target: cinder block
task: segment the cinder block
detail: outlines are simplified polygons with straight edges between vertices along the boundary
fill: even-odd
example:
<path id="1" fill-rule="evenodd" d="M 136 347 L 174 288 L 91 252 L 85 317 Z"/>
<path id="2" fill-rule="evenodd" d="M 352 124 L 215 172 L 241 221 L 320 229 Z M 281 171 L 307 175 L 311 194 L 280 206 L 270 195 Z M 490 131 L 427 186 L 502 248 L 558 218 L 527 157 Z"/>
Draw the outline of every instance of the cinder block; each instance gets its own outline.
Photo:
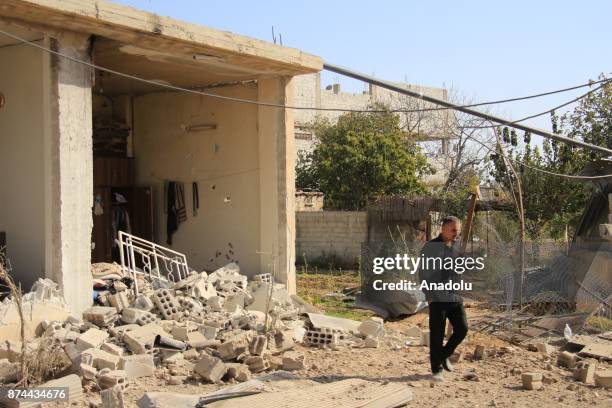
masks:
<path id="1" fill-rule="evenodd" d="M 572 370 L 575 366 L 577 361 L 577 356 L 567 351 L 563 351 L 558 355 L 557 364 L 558 366 L 562 367 L 566 367 Z"/>
<path id="2" fill-rule="evenodd" d="M 94 367 L 88 364 L 81 363 L 79 367 L 81 375 L 84 379 L 90 380 L 94 380 L 98 372 L 98 370 Z"/>
<path id="3" fill-rule="evenodd" d="M 455 351 L 449 358 L 449 361 L 454 364 L 461 362 L 463 359 L 463 352 L 458 351 L 460 352 Z"/>
<path id="4" fill-rule="evenodd" d="M 256 373 L 263 371 L 264 371 L 269 368 L 269 364 L 263 357 L 259 356 L 248 356 L 244 361 L 244 363 L 248 366 L 250 371 Z"/>
<path id="5" fill-rule="evenodd" d="M 365 320 L 359 325 L 358 330 L 361 335 L 365 337 L 369 336 L 373 338 L 376 338 L 384 335 L 384 326 L 382 320 L 377 320 L 371 319 L 373 320 Z"/>
<path id="6" fill-rule="evenodd" d="M 606 388 L 612 388 L 612 370 L 608 370 L 596 373 L 595 373 L 594 377 L 595 383 L 598 386 Z"/>
<path id="7" fill-rule="evenodd" d="M 102 350 L 95 350 L 93 362 L 93 366 L 100 370 L 105 368 L 109 368 L 110 370 L 114 370 L 118 368 L 120 357 L 109 353 Z"/>
<path id="8" fill-rule="evenodd" d="M 118 385 L 123 389 L 126 384 L 126 376 L 124 370 L 112 370 L 99 375 L 97 380 L 99 385 L 101 389 L 106 389 L 111 388 Z"/>
<path id="9" fill-rule="evenodd" d="M 535 344 L 536 348 L 538 351 L 539 352 L 546 355 L 550 355 L 554 350 L 554 347 L 549 344 L 541 342 Z"/>
<path id="10" fill-rule="evenodd" d="M 194 372 L 196 373 L 204 379 L 210 382 L 215 383 L 219 382 L 227 372 L 227 368 L 221 359 L 212 356 L 204 355 L 197 363 L 194 368 Z"/>
<path id="11" fill-rule="evenodd" d="M 216 327 L 205 325 L 201 325 L 199 329 L 199 330 L 207 340 L 214 340 L 216 337 L 219 329 Z"/>
<path id="12" fill-rule="evenodd" d="M 126 379 L 131 379 L 148 376 L 152 376 L 155 372 L 155 368 L 153 356 L 150 354 L 141 354 L 137 355 L 124 356 L 120 359 L 119 368 L 125 372 Z"/>
<path id="13" fill-rule="evenodd" d="M 238 363 L 226 363 L 227 371 L 227 375 L 229 379 L 234 378 L 239 382 L 243 382 L 248 381 L 251 377 L 251 373 L 248 366 L 244 364 Z"/>
<path id="14" fill-rule="evenodd" d="M 76 342 L 77 348 L 82 351 L 91 348 L 97 348 L 109 337 L 108 332 L 92 328 L 80 335 Z"/>
<path id="15" fill-rule="evenodd" d="M 367 336 L 364 340 L 364 347 L 369 348 L 378 348 L 379 346 L 379 338 L 375 338 L 370 336 Z"/>
<path id="16" fill-rule="evenodd" d="M 424 346 L 429 346 L 430 344 L 430 330 L 422 330 L 421 340 L 421 344 Z"/>
<path id="17" fill-rule="evenodd" d="M 474 360 L 482 360 L 486 359 L 487 355 L 487 351 L 484 345 L 477 345 L 475 348 L 473 356 L 474 358 Z"/>
<path id="18" fill-rule="evenodd" d="M 99 327 L 107 327 L 116 321 L 117 317 L 117 312 L 116 308 L 112 307 L 98 306 L 93 306 L 85 311 L 83 314 L 83 318 Z"/>
<path id="19" fill-rule="evenodd" d="M 234 359 L 245 352 L 247 350 L 248 346 L 246 339 L 233 339 L 235 340 L 230 340 L 223 343 L 218 346 L 217 350 L 221 359 L 226 360 Z"/>
<path id="20" fill-rule="evenodd" d="M 536 390 L 542 387 L 542 373 L 535 373 L 522 373 L 521 377 L 523 388 L 529 390 Z"/>
<path id="21" fill-rule="evenodd" d="M 585 383 L 590 383 L 594 381 L 594 376 L 595 370 L 597 366 L 596 362 L 592 361 L 579 361 L 574 369 L 574 378 L 578 381 Z"/>
<path id="22" fill-rule="evenodd" d="M 123 347 L 110 343 L 105 343 L 101 345 L 100 349 L 106 352 L 116 356 L 121 356 L 125 353 Z"/>
<path id="23" fill-rule="evenodd" d="M 111 305 L 112 306 L 116 309 L 118 313 L 121 313 L 123 309 L 129 307 L 130 303 L 127 294 L 127 292 L 123 291 L 113 294 L 109 295 L 108 299 Z"/>
<path id="24" fill-rule="evenodd" d="M 124 408 L 125 404 L 123 394 L 123 390 L 121 385 L 116 385 L 111 388 L 109 388 L 100 392 L 100 396 L 102 401 L 102 408 Z"/>
<path id="25" fill-rule="evenodd" d="M 304 368 L 305 364 L 305 355 L 290 351 L 283 354 L 282 359 L 282 366 L 283 370 L 291 371 L 294 370 L 299 370 Z"/>
<path id="26" fill-rule="evenodd" d="M 249 348 L 249 351 L 251 355 L 259 356 L 263 354 L 263 353 L 266 349 L 267 345 L 267 337 L 263 335 L 259 335 L 259 336 L 254 337 L 251 341 Z"/>
<path id="27" fill-rule="evenodd" d="M 162 315 L 166 320 L 178 320 L 182 315 L 182 310 L 179 303 L 173 294 L 169 290 L 165 289 L 159 289 L 154 292 L 153 300 L 158 309 Z"/>

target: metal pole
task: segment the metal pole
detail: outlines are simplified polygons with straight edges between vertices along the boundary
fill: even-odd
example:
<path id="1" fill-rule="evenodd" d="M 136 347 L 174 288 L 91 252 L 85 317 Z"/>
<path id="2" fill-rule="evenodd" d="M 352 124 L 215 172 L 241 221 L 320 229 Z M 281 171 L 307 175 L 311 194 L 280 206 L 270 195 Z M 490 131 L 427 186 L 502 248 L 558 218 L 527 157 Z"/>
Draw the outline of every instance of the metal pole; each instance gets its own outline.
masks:
<path id="1" fill-rule="evenodd" d="M 425 95 L 421 93 L 401 87 L 391 82 L 374 78 L 370 76 L 345 68 L 326 63 L 322 66 L 326 70 L 350 77 L 359 80 L 393 91 L 406 95 L 421 99 L 434 104 L 450 108 L 497 123 L 508 126 L 562 142 L 585 148 L 612 156 L 612 150 L 591 144 L 582 141 L 569 138 L 543 130 L 518 123 L 512 123 L 512 121 L 493 115 L 457 105 L 448 101 Z"/>

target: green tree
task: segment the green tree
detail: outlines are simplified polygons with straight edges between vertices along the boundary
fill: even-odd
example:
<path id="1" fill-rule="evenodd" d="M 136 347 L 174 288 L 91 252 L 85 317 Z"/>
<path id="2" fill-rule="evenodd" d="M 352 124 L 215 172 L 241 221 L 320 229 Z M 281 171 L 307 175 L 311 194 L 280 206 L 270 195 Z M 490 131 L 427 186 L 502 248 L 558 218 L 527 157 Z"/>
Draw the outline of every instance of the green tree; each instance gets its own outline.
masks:
<path id="1" fill-rule="evenodd" d="M 389 112 L 371 112 L 363 113 L 352 112 L 341 115 L 335 124 L 320 118 L 313 127 L 319 143 L 311 154 L 299 157 L 296 171 L 298 188 L 317 188 L 324 192 L 326 208 L 336 209 L 357 210 L 364 209 L 370 201 L 383 195 L 402 194 L 406 195 L 424 193 L 425 189 L 420 176 L 433 173 L 425 157 L 409 135 L 401 129 L 398 116 Z"/>
<path id="2" fill-rule="evenodd" d="M 542 142 L 542 148 L 531 146 L 531 137 L 529 133 L 523 134 L 523 143 L 518 142 L 516 132 L 503 128 L 502 139 L 507 146 L 509 158 L 521 179 L 525 212 L 526 232 L 533 239 L 538 239 L 546 233 L 554 238 L 561 237 L 566 227 L 573 231 L 578 223 L 584 206 L 593 187 L 590 183 L 543 173 L 533 169 L 533 167 L 556 173 L 569 174 L 577 174 L 591 161 L 602 157 L 602 154 L 547 139 Z M 553 132 L 594 144 L 612 148 L 612 84 L 608 83 L 601 88 L 583 99 L 575 109 L 561 117 L 552 113 Z M 516 183 L 512 182 L 498 146 L 498 152 L 491 155 L 491 174 L 500 185 L 508 191 L 516 189 Z"/>

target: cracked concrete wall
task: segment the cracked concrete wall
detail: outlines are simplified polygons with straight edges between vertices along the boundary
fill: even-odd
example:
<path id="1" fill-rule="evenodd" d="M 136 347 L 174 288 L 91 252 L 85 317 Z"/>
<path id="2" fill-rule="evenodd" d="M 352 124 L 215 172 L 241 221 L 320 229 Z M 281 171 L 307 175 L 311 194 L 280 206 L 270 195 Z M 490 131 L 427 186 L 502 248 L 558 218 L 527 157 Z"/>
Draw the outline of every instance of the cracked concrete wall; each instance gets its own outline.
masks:
<path id="1" fill-rule="evenodd" d="M 2 178 L 0 185 L 0 230 L 7 232 L 7 255 L 23 289 L 28 290 L 37 278 L 44 276 L 45 260 L 45 210 L 44 181 L 45 176 L 43 142 L 44 128 L 43 83 L 43 71 L 49 68 L 44 66 L 45 60 L 41 52 L 27 45 L 14 45 L 0 49 L 0 90 L 6 98 L 5 106 L 0 109 L 0 174 Z"/>
<path id="2" fill-rule="evenodd" d="M 64 58 L 51 56 L 50 84 L 48 97 L 49 103 L 49 136 L 45 142 L 48 192 L 46 226 L 47 260 L 46 276 L 59 283 L 70 311 L 78 314 L 91 305 L 92 282 L 91 271 L 91 249 L 93 178 L 91 70 L 87 67 Z M 63 53 L 82 60 L 91 61 L 89 36 L 67 32 L 55 35 L 49 42 L 51 47 Z"/>

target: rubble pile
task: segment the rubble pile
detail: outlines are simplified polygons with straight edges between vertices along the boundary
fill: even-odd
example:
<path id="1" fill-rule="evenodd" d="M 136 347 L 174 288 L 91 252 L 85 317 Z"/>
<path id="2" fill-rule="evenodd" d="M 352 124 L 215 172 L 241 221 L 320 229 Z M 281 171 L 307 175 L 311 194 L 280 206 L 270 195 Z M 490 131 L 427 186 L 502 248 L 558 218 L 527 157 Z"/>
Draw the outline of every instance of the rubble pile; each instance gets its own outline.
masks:
<path id="1" fill-rule="evenodd" d="M 95 303 L 80 316 L 70 316 L 63 321 L 43 321 L 37 331 L 38 339 L 48 337 L 61 344 L 72 365 L 70 372 L 80 375 L 85 386 L 93 390 L 106 390 L 105 399 L 118 398 L 115 391 L 137 378 L 155 376 L 166 379 L 168 385 L 176 385 L 195 380 L 212 383 L 248 381 L 253 374 L 271 370 L 299 370 L 305 368 L 305 356 L 294 349 L 296 342 L 314 346 L 336 348 L 340 346 L 377 347 L 385 333 L 381 319 L 358 322 L 312 313 L 313 308 L 297 297 L 288 295 L 285 285 L 274 283 L 271 274 L 256 275 L 250 282 L 235 262 L 211 272 L 195 272 L 178 282 L 148 282 L 144 279 L 133 280 L 126 278 L 118 265 L 93 264 Z M 5 380 L 17 381 L 16 369 L 21 349 L 14 341 L 0 345 L 0 354 Z M 32 296 L 50 297 L 38 288 Z"/>

